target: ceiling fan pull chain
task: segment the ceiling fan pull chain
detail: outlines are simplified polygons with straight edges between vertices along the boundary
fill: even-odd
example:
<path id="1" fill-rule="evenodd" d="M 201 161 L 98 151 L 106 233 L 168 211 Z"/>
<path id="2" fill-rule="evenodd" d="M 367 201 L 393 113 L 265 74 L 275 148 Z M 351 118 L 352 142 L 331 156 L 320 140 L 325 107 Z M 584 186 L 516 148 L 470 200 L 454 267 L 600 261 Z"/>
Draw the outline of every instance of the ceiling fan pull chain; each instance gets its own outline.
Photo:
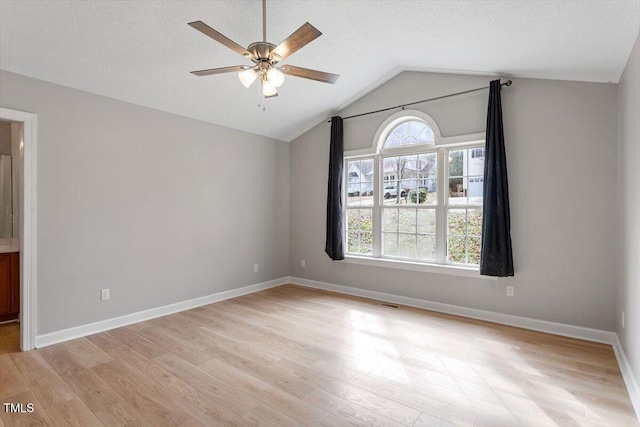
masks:
<path id="1" fill-rule="evenodd" d="M 266 102 L 263 102 L 267 99 L 263 96 L 262 88 L 259 84 L 257 87 L 256 85 L 257 91 L 257 105 L 256 103 L 257 108 L 263 110 L 261 111 L 266 111 Z"/>

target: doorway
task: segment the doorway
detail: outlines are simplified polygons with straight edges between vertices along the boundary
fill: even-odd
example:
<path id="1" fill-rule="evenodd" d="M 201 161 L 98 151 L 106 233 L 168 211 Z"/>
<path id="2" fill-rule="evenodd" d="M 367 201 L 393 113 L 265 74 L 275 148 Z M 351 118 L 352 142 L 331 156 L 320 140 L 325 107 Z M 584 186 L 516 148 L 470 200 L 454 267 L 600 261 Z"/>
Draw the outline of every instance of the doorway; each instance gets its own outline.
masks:
<path id="1" fill-rule="evenodd" d="M 0 210 L 9 211 L 7 206 L 11 204 L 11 228 L 7 224 L 7 218 L 0 215 L 0 285 L 5 282 L 10 282 L 15 287 L 6 293 L 9 297 L 9 311 L 4 311 L 4 318 L 0 314 L 0 322 L 7 320 L 11 323 L 0 323 L 0 346 L 9 348 L 13 351 L 20 349 L 24 351 L 35 348 L 36 233 L 36 176 L 37 118 L 35 114 L 0 107 L 0 135 L 4 124 L 8 123 L 11 128 L 11 159 L 5 159 L 2 154 L 2 143 L 0 139 L 0 188 L 2 188 L 2 163 L 11 163 L 12 190 L 11 202 L 7 201 L 6 190 L 0 194 Z M 5 351 L 0 347 L 0 353 Z M 18 335 L 19 341 L 15 342 Z"/>
<path id="2" fill-rule="evenodd" d="M 0 120 L 0 352 L 5 354 L 19 350 L 20 276 L 19 260 L 20 250 L 20 229 L 22 190 L 22 122 Z"/>

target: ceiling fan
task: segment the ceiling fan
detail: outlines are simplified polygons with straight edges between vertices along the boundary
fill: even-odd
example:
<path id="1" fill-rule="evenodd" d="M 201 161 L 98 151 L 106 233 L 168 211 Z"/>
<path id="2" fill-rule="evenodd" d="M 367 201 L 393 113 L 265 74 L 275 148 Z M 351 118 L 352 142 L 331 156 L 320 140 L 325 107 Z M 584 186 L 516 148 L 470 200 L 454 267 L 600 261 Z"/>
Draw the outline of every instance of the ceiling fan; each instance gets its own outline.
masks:
<path id="1" fill-rule="evenodd" d="M 230 72 L 239 72 L 238 76 L 242 84 L 248 88 L 259 76 L 262 86 L 262 93 L 266 98 L 278 96 L 277 88 L 284 83 L 284 74 L 333 84 L 337 81 L 340 75 L 289 65 L 275 66 L 280 62 L 312 41 L 319 37 L 322 33 L 307 22 L 298 29 L 277 46 L 266 41 L 266 0 L 262 0 L 263 40 L 250 44 L 246 49 L 201 21 L 192 22 L 187 24 L 245 57 L 253 62 L 254 66 L 242 65 L 194 71 L 190 73 L 199 76 L 205 76 Z"/>

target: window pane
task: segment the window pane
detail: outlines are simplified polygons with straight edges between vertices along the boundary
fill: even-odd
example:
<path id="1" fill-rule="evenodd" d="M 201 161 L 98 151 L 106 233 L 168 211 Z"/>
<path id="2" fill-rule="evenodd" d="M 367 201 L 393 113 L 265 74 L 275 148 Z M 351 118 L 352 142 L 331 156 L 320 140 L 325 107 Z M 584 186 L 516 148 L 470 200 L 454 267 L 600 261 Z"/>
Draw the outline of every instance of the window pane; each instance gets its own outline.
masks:
<path id="1" fill-rule="evenodd" d="M 373 169 L 373 159 L 367 159 L 365 160 L 348 161 L 346 165 L 347 169 L 346 174 L 347 184 L 346 182 L 347 194 L 347 206 L 373 206 L 373 188 L 374 184 Z"/>
<path id="2" fill-rule="evenodd" d="M 388 232 L 398 232 L 398 209 L 386 208 L 382 210 L 383 222 L 382 221 L 383 231 Z"/>
<path id="3" fill-rule="evenodd" d="M 381 190 L 381 197 L 385 200 L 385 204 L 399 203 L 402 199 L 402 190 L 398 191 L 399 186 L 401 189 L 407 168 L 405 168 L 411 156 L 399 156 L 397 157 L 391 157 L 383 159 L 383 180 L 384 184 Z"/>
<path id="4" fill-rule="evenodd" d="M 448 163 L 449 161 L 449 177 L 460 177 L 464 175 L 464 159 L 466 150 L 455 150 L 449 152 Z"/>
<path id="5" fill-rule="evenodd" d="M 418 161 L 418 168 L 420 178 L 429 178 L 436 179 L 437 175 L 437 153 L 419 154 Z"/>
<path id="6" fill-rule="evenodd" d="M 469 209 L 467 216 L 467 230 L 468 236 L 481 237 L 482 233 L 482 221 L 483 213 L 482 209 L 478 208 L 479 209 Z"/>
<path id="7" fill-rule="evenodd" d="M 421 235 L 417 235 L 417 257 L 421 259 L 428 260 L 434 260 L 436 252 L 436 242 L 435 235 L 426 235 L 428 236 Z"/>
<path id="8" fill-rule="evenodd" d="M 465 178 L 453 178 L 449 179 L 449 204 L 467 204 L 466 191 L 465 184 Z"/>
<path id="9" fill-rule="evenodd" d="M 448 236 L 466 236 L 466 209 L 449 209 L 447 218 L 448 230 Z"/>
<path id="10" fill-rule="evenodd" d="M 385 205 L 396 204 L 437 204 L 437 153 L 428 154 L 389 157 L 383 158 L 383 185 L 381 193 Z"/>
<path id="11" fill-rule="evenodd" d="M 398 235 L 395 233 L 383 233 L 383 255 L 397 257 L 398 255 Z"/>
<path id="12" fill-rule="evenodd" d="M 384 148 L 389 148 L 401 146 L 420 144 L 433 144 L 434 140 L 434 135 L 432 129 L 425 123 L 421 121 L 411 120 L 402 123 L 395 127 L 389 134 L 384 143 Z"/>
<path id="13" fill-rule="evenodd" d="M 412 208 L 408 209 L 401 208 L 399 211 L 399 224 L 398 231 L 401 233 L 416 233 L 416 209 Z"/>
<path id="14" fill-rule="evenodd" d="M 350 253 L 359 253 L 359 232 L 356 230 L 348 230 L 347 235 L 347 252 Z"/>
<path id="15" fill-rule="evenodd" d="M 373 251 L 373 236 L 371 231 L 362 231 L 359 236 L 360 242 L 360 246 L 359 253 L 371 255 Z"/>
<path id="16" fill-rule="evenodd" d="M 466 242 L 464 237 L 450 237 L 446 240 L 448 241 L 447 250 L 447 257 L 449 261 L 453 262 L 462 263 L 466 263 Z"/>
<path id="17" fill-rule="evenodd" d="M 482 204 L 483 190 L 484 158 L 484 148 L 471 148 L 471 149 L 450 150 L 448 158 L 449 163 L 448 204 Z"/>
<path id="18" fill-rule="evenodd" d="M 436 231 L 435 218 L 435 210 L 431 209 L 419 209 L 417 215 L 417 234 L 431 234 L 435 235 Z"/>
<path id="19" fill-rule="evenodd" d="M 399 256 L 405 258 L 416 258 L 416 234 L 399 234 Z"/>
<path id="20" fill-rule="evenodd" d="M 481 244 L 481 238 L 477 237 L 470 237 L 467 242 L 468 250 L 468 264 L 480 264 Z"/>
<path id="21" fill-rule="evenodd" d="M 347 253 L 364 254 L 372 254 L 372 224 L 372 209 L 347 209 Z"/>
<path id="22" fill-rule="evenodd" d="M 437 181 L 435 180 L 429 179 L 426 181 L 426 185 L 425 189 L 427 193 L 427 198 L 425 203 L 431 205 L 435 205 L 438 203 L 437 194 Z"/>
<path id="23" fill-rule="evenodd" d="M 479 149 L 483 151 L 482 152 L 482 156 L 473 156 L 473 152 L 478 149 L 469 149 L 470 154 L 468 158 L 468 169 L 466 173 L 469 176 L 480 176 L 480 177 L 484 175 L 484 149 Z"/>
<path id="24" fill-rule="evenodd" d="M 468 198 L 470 204 L 483 204 L 483 176 L 473 177 L 468 178 Z"/>
<path id="25" fill-rule="evenodd" d="M 449 261 L 459 263 L 479 264 L 480 257 L 482 226 L 482 208 L 471 208 L 469 209 L 449 209 L 447 217 L 448 245 L 447 252 Z"/>

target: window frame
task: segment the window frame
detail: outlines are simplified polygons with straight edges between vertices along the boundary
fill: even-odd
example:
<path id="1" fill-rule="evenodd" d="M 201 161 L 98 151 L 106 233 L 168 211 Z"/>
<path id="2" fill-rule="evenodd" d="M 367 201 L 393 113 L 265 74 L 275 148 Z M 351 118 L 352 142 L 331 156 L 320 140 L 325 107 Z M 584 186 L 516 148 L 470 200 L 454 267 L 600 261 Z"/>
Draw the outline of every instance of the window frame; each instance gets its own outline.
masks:
<path id="1" fill-rule="evenodd" d="M 345 261 L 353 263 L 466 276 L 479 277 L 479 265 L 447 261 L 448 213 L 450 209 L 482 209 L 482 204 L 449 204 L 449 170 L 447 161 L 450 150 L 468 149 L 467 155 L 470 160 L 472 150 L 485 147 L 485 133 L 479 133 L 450 137 L 442 137 L 435 121 L 427 115 L 418 111 L 402 111 L 391 116 L 380 126 L 370 149 L 348 151 L 344 153 L 345 183 L 348 172 L 348 164 L 352 161 L 373 159 L 374 178 L 373 183 L 373 205 L 365 208 L 372 209 L 372 251 L 371 255 L 349 253 L 347 240 L 348 236 L 347 222 L 348 198 L 347 194 L 343 194 L 343 217 L 345 221 L 344 233 L 345 245 Z M 427 154 L 436 152 L 437 158 L 436 164 L 437 170 L 436 178 L 437 198 L 437 205 L 401 205 L 405 209 L 427 209 L 435 211 L 436 233 L 436 255 L 433 261 L 383 255 L 382 217 L 384 208 L 381 191 L 384 185 L 389 185 L 390 181 L 384 181 L 383 164 L 385 158 L 398 156 Z M 434 132 L 434 143 L 410 145 L 385 148 L 384 143 L 390 132 L 405 121 L 418 120 L 427 124 Z"/>

